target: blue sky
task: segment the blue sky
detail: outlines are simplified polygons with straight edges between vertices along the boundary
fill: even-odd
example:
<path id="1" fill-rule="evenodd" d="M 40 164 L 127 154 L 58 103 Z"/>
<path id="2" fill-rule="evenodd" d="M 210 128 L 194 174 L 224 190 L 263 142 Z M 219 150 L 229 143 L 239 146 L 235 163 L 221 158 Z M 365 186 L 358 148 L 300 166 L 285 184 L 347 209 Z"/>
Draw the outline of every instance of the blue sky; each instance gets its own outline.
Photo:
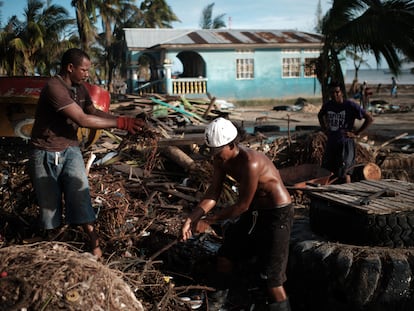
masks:
<path id="1" fill-rule="evenodd" d="M 185 29 L 199 28 L 199 22 L 202 9 L 209 4 L 214 2 L 213 16 L 226 13 L 225 18 L 226 24 L 232 28 L 237 29 L 292 29 L 313 32 L 316 22 L 316 13 L 318 0 L 228 0 L 166 0 L 182 23 L 174 23 L 173 28 L 187 28 Z M 27 7 L 27 0 L 0 0 L 4 2 L 1 8 L 1 21 L 3 26 L 11 15 L 16 15 L 21 19 L 25 8 Z M 51 4 L 58 4 L 66 7 L 71 15 L 74 16 L 74 10 L 70 5 L 71 0 L 52 0 Z M 331 0 L 321 0 L 322 12 L 324 13 L 331 7 Z M 136 0 L 137 6 L 142 1 Z M 231 22 L 229 24 L 229 18 L 231 18 Z"/>
<path id="2" fill-rule="evenodd" d="M 200 0 L 196 1 L 180 0 L 173 0 L 171 6 L 173 10 L 182 21 L 182 23 L 174 24 L 174 28 L 198 27 L 199 22 L 202 9 L 211 3 L 215 3 L 213 11 L 213 15 L 225 14 L 225 20 L 228 26 L 237 29 L 294 29 L 304 31 L 313 31 L 316 23 L 316 13 L 318 0 L 244 0 Z M 331 1 L 321 0 L 322 12 L 325 13 L 330 6 Z M 231 17 L 231 23 L 228 22 Z"/>
<path id="3" fill-rule="evenodd" d="M 316 13 L 319 0 L 166 0 L 174 12 L 182 22 L 173 24 L 173 28 L 193 29 L 198 28 L 202 9 L 214 2 L 213 15 L 225 14 L 225 21 L 228 27 L 235 29 L 291 29 L 309 32 L 313 32 L 316 24 Z M 1 13 L 1 22 L 3 26 L 7 22 L 8 18 L 15 14 L 22 20 L 24 10 L 27 6 L 27 0 L 2 0 L 4 5 L 0 7 Z M 58 4 L 64 6 L 68 10 L 70 15 L 74 16 L 74 8 L 70 6 L 71 0 L 51 0 L 51 4 Z M 321 0 L 322 14 L 325 14 L 332 4 L 332 0 Z M 368 58 L 372 68 L 376 68 L 375 60 L 369 56 Z M 138 6 L 142 0 L 136 0 Z"/>

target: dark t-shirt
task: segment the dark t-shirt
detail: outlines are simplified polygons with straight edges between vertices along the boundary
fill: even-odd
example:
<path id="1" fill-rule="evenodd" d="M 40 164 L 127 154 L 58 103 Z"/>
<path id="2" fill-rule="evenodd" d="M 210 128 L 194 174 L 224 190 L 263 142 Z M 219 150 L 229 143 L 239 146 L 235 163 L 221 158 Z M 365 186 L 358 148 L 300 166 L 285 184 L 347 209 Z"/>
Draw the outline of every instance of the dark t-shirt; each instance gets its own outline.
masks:
<path id="1" fill-rule="evenodd" d="M 87 88 L 82 84 L 69 87 L 58 75 L 50 79 L 42 90 L 39 99 L 36 112 L 34 125 L 32 131 L 31 143 L 37 148 L 49 151 L 61 151 L 70 146 L 79 146 L 77 135 L 78 125 L 65 115 L 63 111 L 67 106 L 75 102 L 85 111 L 85 108 L 93 104 Z"/>
<path id="2" fill-rule="evenodd" d="M 364 116 L 364 112 L 363 108 L 359 105 L 350 100 L 346 100 L 342 103 L 337 103 L 332 100 L 330 100 L 324 104 L 321 109 L 319 113 L 326 116 L 328 131 L 328 143 L 342 143 L 348 139 L 345 135 L 346 132 L 353 130 L 355 119 L 361 120 Z"/>

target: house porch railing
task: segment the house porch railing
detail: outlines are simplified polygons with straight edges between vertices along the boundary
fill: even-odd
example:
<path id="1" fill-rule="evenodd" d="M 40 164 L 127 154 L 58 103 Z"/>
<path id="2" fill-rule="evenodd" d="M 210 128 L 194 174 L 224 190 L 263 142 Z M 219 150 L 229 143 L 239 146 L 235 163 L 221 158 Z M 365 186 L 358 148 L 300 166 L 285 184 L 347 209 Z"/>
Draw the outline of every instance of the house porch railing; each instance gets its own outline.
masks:
<path id="1" fill-rule="evenodd" d="M 149 82 L 139 83 L 137 87 L 134 89 L 134 93 L 141 95 L 155 93 L 166 93 L 170 95 L 189 95 L 194 94 L 194 95 L 207 93 L 207 78 L 177 78 L 175 79 L 166 79 L 153 81 Z"/>
<path id="2" fill-rule="evenodd" d="M 205 78 L 179 78 L 177 79 L 171 79 L 172 86 L 171 90 L 173 95 L 177 95 L 198 94 L 206 94 L 207 92 L 207 79 Z M 167 89 L 169 89 L 168 86 Z"/>

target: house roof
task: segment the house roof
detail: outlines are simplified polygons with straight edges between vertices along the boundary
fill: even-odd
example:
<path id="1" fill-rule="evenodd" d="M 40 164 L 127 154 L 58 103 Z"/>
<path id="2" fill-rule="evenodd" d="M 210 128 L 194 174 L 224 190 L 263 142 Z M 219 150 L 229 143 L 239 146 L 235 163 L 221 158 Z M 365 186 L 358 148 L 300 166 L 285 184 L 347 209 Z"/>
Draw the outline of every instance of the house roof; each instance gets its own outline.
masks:
<path id="1" fill-rule="evenodd" d="M 174 47 L 197 46 L 211 47 L 235 45 L 276 46 L 311 45 L 321 45 L 323 37 L 321 35 L 293 30 L 253 30 L 231 29 L 200 29 L 196 30 L 174 29 L 136 28 L 124 28 L 125 36 L 128 48 L 132 50 L 138 50 L 157 47 Z"/>

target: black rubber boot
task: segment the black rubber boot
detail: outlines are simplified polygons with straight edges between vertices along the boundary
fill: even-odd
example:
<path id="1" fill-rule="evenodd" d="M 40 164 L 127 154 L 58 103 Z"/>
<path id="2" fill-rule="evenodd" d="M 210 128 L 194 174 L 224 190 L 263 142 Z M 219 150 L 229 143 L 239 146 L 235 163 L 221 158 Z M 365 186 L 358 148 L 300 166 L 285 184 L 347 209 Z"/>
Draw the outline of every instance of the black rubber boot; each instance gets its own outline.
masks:
<path id="1" fill-rule="evenodd" d="M 222 309 L 226 303 L 228 298 L 229 290 L 234 284 L 234 275 L 231 273 L 227 273 L 215 272 L 211 277 L 209 284 L 210 286 L 215 288 L 217 291 L 207 293 L 208 305 L 208 311 L 218 311 Z"/>
<path id="2" fill-rule="evenodd" d="M 208 311 L 218 311 L 222 309 L 225 305 L 226 304 L 229 291 L 229 289 L 221 289 L 209 294 L 208 295 Z"/>
<path id="3" fill-rule="evenodd" d="M 275 302 L 271 304 L 269 304 L 269 311 L 290 311 L 290 304 L 288 299 L 285 300 L 280 302 Z"/>

